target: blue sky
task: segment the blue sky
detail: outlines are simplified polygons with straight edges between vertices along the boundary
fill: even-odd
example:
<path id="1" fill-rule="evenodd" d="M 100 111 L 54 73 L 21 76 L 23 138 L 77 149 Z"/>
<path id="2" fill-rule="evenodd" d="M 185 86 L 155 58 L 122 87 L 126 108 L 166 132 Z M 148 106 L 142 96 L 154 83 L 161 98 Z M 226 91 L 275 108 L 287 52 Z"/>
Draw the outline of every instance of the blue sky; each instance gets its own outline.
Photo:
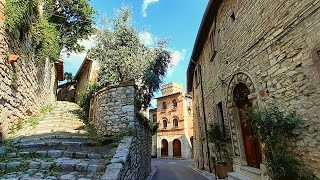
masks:
<path id="1" fill-rule="evenodd" d="M 186 72 L 188 64 L 192 51 L 195 40 L 208 0 L 91 0 L 90 3 L 97 12 L 95 19 L 99 27 L 101 15 L 109 18 L 114 16 L 114 10 L 121 8 L 122 3 L 131 6 L 133 11 L 133 22 L 135 27 L 140 33 L 140 40 L 145 44 L 151 47 L 158 37 L 170 37 L 170 42 L 167 48 L 173 52 L 173 67 L 170 68 L 167 76 L 164 80 L 165 84 L 173 81 L 182 83 L 186 89 Z M 83 60 L 87 52 L 83 53 L 77 54 L 72 53 L 69 58 L 65 57 L 65 72 L 70 72 L 75 75 Z M 87 49 L 94 45 L 93 39 L 92 39 L 82 41 L 81 44 L 85 45 Z M 160 96 L 159 92 L 156 96 Z"/>

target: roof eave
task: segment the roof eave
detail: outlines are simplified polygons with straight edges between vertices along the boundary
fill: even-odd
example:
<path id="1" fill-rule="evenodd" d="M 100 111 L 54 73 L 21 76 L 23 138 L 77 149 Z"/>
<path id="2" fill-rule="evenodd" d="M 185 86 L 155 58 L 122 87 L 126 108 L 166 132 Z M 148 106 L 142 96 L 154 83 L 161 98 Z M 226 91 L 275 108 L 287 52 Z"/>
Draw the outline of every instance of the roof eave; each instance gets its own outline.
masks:
<path id="1" fill-rule="evenodd" d="M 189 63 L 187 71 L 187 93 L 191 92 L 192 90 L 193 75 L 194 73 L 196 63 L 197 63 L 204 46 L 205 41 L 209 33 L 212 26 L 212 24 L 220 6 L 223 0 L 210 0 L 208 4 L 202 19 L 198 32 L 196 40 L 194 45 L 192 54 Z"/>

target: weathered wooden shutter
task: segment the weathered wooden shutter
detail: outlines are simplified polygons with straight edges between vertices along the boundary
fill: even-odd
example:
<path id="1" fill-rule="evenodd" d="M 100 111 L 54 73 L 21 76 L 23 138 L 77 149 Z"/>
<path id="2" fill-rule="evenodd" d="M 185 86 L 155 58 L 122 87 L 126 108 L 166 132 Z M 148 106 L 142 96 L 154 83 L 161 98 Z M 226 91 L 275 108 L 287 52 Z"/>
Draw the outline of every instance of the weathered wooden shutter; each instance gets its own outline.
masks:
<path id="1" fill-rule="evenodd" d="M 230 129 L 229 124 L 228 113 L 227 102 L 225 99 L 222 104 L 223 112 L 223 120 L 225 128 L 225 130 L 226 138 L 230 138 Z"/>

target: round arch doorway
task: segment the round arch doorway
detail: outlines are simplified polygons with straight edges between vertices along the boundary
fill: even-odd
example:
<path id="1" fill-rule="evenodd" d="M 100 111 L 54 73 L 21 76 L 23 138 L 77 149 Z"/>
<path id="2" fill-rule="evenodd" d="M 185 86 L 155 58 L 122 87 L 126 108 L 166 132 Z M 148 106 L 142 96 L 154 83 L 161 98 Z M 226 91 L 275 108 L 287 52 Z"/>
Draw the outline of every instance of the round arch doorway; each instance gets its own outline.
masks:
<path id="1" fill-rule="evenodd" d="M 161 144 L 161 157 L 168 157 L 168 141 L 166 139 L 162 139 Z"/>
<path id="2" fill-rule="evenodd" d="M 181 157 L 181 141 L 177 139 L 176 138 L 173 142 L 173 156 L 176 157 Z"/>
<path id="3" fill-rule="evenodd" d="M 256 139 L 254 137 L 254 132 L 252 127 L 248 122 L 247 124 L 246 116 L 244 110 L 247 108 L 252 108 L 252 104 L 248 98 L 248 96 L 250 92 L 247 86 L 243 83 L 238 83 L 235 87 L 233 91 L 233 99 L 235 103 L 238 110 L 240 123 L 241 127 L 242 135 L 244 146 L 245 153 L 248 165 L 252 167 L 259 168 L 260 168 L 260 164 L 262 161 L 261 147 L 260 142 Z"/>

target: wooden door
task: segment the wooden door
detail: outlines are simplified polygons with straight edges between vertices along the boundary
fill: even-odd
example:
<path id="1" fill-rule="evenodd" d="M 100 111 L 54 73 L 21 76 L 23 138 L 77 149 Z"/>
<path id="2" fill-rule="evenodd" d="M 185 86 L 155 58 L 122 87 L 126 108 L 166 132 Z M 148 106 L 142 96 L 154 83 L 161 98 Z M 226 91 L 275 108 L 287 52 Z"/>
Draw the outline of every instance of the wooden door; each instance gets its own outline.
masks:
<path id="1" fill-rule="evenodd" d="M 262 161 L 261 147 L 260 143 L 258 139 L 254 138 L 254 132 L 252 126 L 248 123 L 247 123 L 245 115 L 239 109 L 239 114 L 242 132 L 243 139 L 246 157 L 248 165 L 249 166 L 257 168 L 260 168 L 260 164 Z"/>
<path id="2" fill-rule="evenodd" d="M 162 141 L 161 153 L 161 157 L 167 157 L 168 155 L 168 141 L 164 139 Z"/>
<path id="3" fill-rule="evenodd" d="M 181 144 L 180 140 L 176 139 L 173 141 L 173 156 L 177 157 L 181 157 Z"/>

